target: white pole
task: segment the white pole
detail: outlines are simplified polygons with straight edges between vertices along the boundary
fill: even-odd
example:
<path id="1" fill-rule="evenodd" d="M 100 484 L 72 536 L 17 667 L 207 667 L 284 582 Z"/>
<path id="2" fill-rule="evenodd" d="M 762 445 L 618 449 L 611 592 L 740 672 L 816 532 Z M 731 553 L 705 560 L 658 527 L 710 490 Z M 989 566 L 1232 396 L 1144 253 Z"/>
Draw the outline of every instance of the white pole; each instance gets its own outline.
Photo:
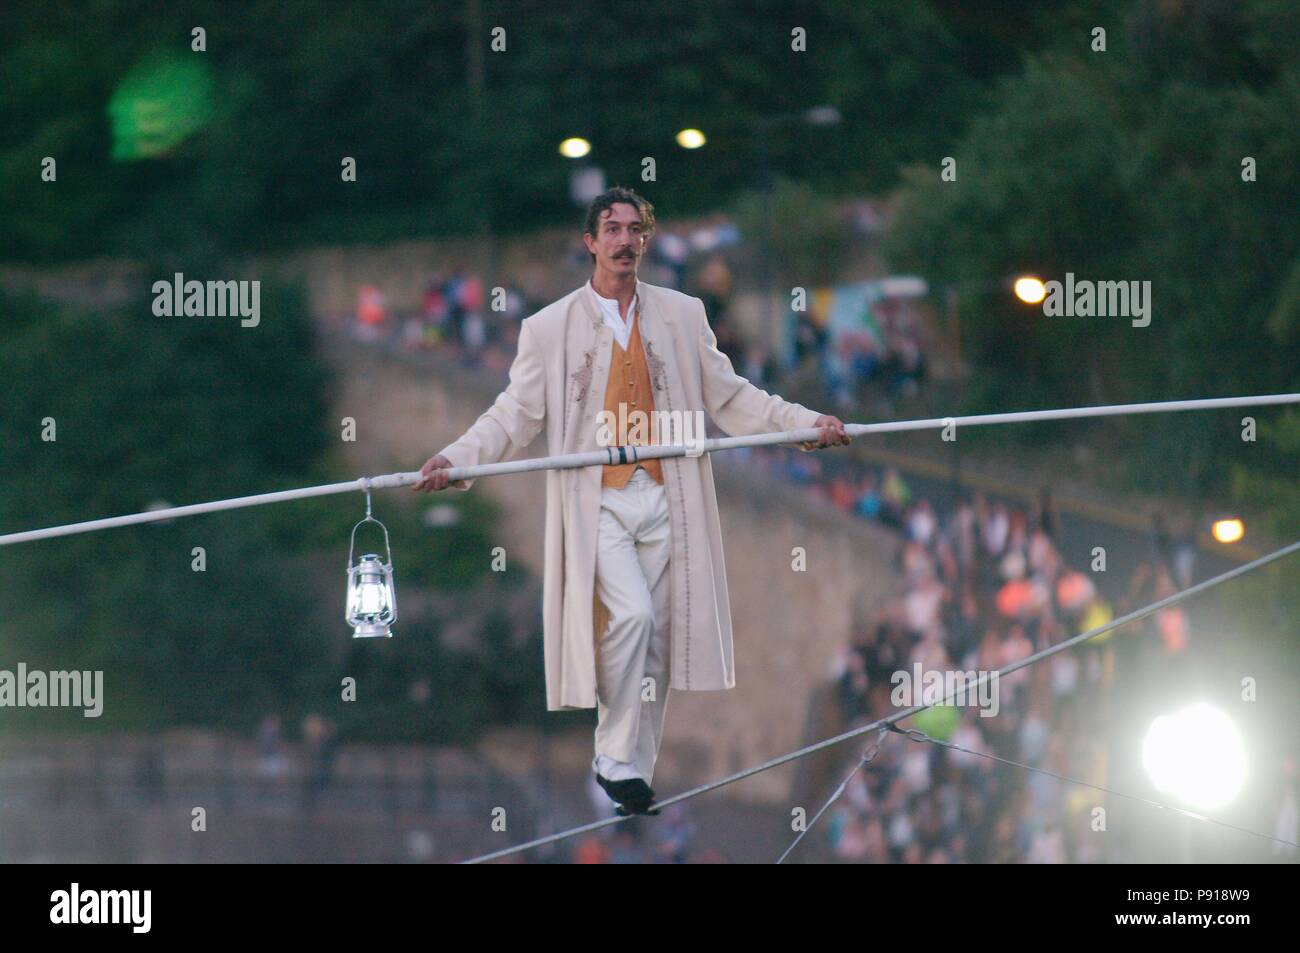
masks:
<path id="1" fill-rule="evenodd" d="M 1186 400 L 1005 413 L 868 424 L 846 424 L 848 436 L 957 427 L 993 425 L 1136 414 L 1264 406 L 1300 403 L 1300 393 Z M 649 459 L 683 456 L 736 448 L 816 441 L 820 435 L 816 427 L 775 433 L 707 439 L 694 443 L 621 448 L 611 447 L 597 451 L 448 469 L 449 482 L 503 474 L 574 468 Z M 0 535 L 0 546 L 224 510 L 367 489 L 389 489 L 421 483 L 419 471 L 360 478 L 352 481 L 275 492 L 157 510 L 4 535 Z"/>

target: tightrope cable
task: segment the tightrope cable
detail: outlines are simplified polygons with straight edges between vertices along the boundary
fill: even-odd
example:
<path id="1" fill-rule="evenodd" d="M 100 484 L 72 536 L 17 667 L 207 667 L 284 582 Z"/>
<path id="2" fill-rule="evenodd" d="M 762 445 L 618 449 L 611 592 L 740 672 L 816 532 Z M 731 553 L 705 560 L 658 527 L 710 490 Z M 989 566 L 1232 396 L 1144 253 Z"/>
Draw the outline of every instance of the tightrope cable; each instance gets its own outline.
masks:
<path id="1" fill-rule="evenodd" d="M 872 761 L 878 753 L 883 740 L 888 733 L 890 728 L 881 728 L 877 737 L 864 751 L 862 756 L 827 800 L 813 817 L 799 832 L 794 840 L 777 860 L 776 864 L 781 864 L 817 822 L 825 812 L 845 791 L 849 782 L 858 771 Z"/>
<path id="2" fill-rule="evenodd" d="M 648 446 L 614 446 L 592 451 L 447 469 L 448 483 L 504 474 L 609 465 L 652 459 L 687 456 L 743 447 L 812 443 L 821 437 L 817 427 L 780 432 L 708 439 L 690 439 L 683 424 L 681 440 L 671 439 Z M 1293 393 L 1084 407 L 845 425 L 849 437 L 871 434 L 1112 416 L 1278 405 L 1300 403 L 1300 393 Z M 420 484 L 424 480 L 419 471 L 358 478 L 354 480 L 168 508 L 0 535 L 0 546 L 245 507 L 290 501 L 297 499 L 369 489 L 389 489 Z"/>

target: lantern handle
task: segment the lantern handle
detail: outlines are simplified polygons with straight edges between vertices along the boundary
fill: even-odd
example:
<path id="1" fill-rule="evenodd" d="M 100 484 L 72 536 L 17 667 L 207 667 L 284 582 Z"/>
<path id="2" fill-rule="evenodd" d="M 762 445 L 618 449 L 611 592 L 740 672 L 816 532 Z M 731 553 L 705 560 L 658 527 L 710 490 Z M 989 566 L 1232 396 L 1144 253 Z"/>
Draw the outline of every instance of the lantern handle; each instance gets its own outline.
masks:
<path id="1" fill-rule="evenodd" d="M 372 516 L 371 497 L 371 477 L 362 477 L 363 484 L 366 495 L 366 516 L 355 525 L 352 530 L 347 569 L 350 574 L 353 566 L 353 558 L 355 547 L 355 537 L 357 529 L 366 522 L 372 522 L 378 524 L 384 533 L 387 556 L 387 565 L 392 566 L 391 546 L 387 529 L 383 523 Z"/>

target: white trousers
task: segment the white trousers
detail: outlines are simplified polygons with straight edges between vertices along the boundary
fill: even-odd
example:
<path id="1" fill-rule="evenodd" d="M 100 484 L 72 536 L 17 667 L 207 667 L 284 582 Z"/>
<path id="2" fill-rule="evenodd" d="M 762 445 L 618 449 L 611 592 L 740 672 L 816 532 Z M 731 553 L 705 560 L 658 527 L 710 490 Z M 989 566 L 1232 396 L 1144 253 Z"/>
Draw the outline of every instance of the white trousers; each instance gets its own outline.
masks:
<path id="1" fill-rule="evenodd" d="M 607 626 L 599 640 L 596 659 L 598 712 L 593 769 L 612 781 L 640 777 L 650 784 L 660 746 L 668 693 L 668 629 L 672 575 L 667 571 L 671 552 L 671 534 L 666 491 L 640 466 L 624 488 L 605 487 L 602 494 L 595 576 L 596 592 L 610 615 Z"/>

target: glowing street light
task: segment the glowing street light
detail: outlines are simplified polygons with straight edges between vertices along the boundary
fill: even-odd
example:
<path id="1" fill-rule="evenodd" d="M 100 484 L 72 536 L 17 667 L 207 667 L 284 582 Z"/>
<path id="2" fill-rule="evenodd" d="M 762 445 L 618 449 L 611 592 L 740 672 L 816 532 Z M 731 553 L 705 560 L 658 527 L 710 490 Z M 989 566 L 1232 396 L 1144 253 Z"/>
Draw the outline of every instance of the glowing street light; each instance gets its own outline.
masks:
<path id="1" fill-rule="evenodd" d="M 1227 544 L 1236 543 L 1244 537 L 1244 524 L 1240 518 L 1223 518 L 1213 522 L 1211 529 L 1214 539 L 1220 543 Z"/>
<path id="2" fill-rule="evenodd" d="M 1026 275 L 1018 277 L 1014 282 L 1013 290 L 1017 298 L 1027 304 L 1040 304 L 1046 296 L 1046 290 L 1044 282 L 1035 276 Z"/>
<path id="3" fill-rule="evenodd" d="M 580 137 L 570 137 L 562 141 L 559 146 L 559 153 L 567 158 L 576 159 L 581 158 L 589 154 L 591 150 L 591 145 L 589 141 Z"/>
<path id="4" fill-rule="evenodd" d="M 693 128 L 686 128 L 678 132 L 675 138 L 679 146 L 686 149 L 696 149 L 702 147 L 706 142 L 706 138 L 700 130 Z"/>
<path id="5" fill-rule="evenodd" d="M 1244 784 L 1247 768 L 1244 744 L 1231 719 L 1222 711 L 1206 703 L 1196 703 L 1171 714 L 1157 717 L 1149 729 L 1142 747 L 1143 764 L 1153 784 L 1159 791 L 1172 794 L 1195 807 L 1211 810 L 1227 805 L 1240 791 Z"/>

